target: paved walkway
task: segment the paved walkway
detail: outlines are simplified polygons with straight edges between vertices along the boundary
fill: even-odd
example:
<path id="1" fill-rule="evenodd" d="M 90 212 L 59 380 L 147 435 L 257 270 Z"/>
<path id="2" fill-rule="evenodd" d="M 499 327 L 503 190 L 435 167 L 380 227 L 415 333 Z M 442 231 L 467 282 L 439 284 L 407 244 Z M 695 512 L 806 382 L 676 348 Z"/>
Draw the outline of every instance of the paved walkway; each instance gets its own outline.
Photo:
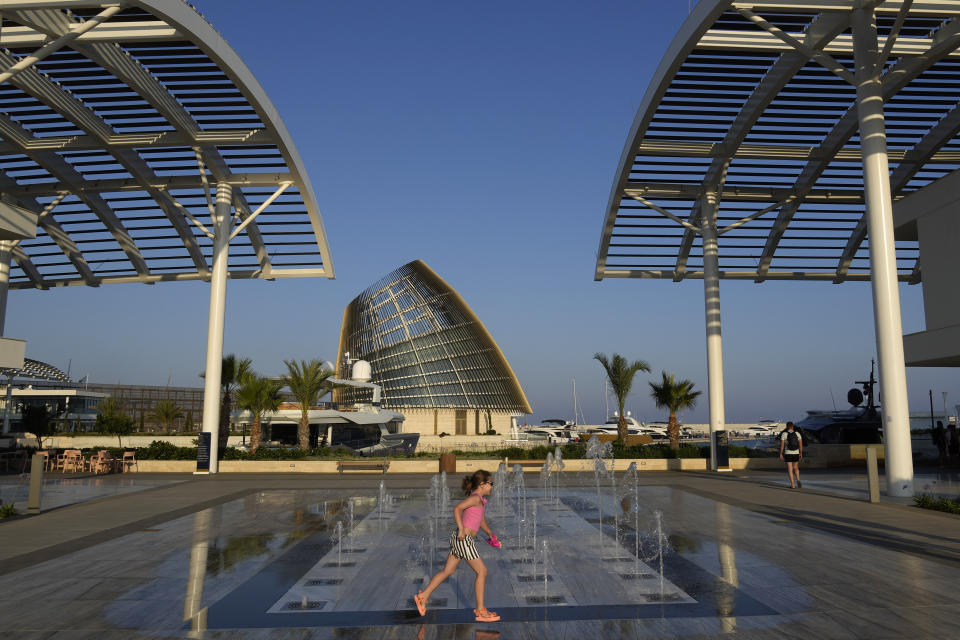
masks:
<path id="1" fill-rule="evenodd" d="M 563 474 L 560 504 L 543 495 L 536 472 L 525 474 L 529 508 L 538 500 L 540 535 L 550 541 L 552 580 L 534 584 L 519 578 L 546 574 L 528 563 L 536 546 L 521 536 L 520 509 L 506 487 L 490 513 L 491 526 L 506 540 L 504 550 L 480 549 L 491 570 L 487 601 L 504 616 L 495 626 L 473 624 L 473 576 L 464 568 L 436 592 L 437 605 L 422 619 L 407 599 L 442 561 L 446 550 L 429 546 L 437 526 L 449 527 L 449 517 L 435 521 L 426 495 L 433 474 L 266 475 L 127 474 L 95 478 L 51 476 L 59 506 L 36 516 L 0 521 L 0 618 L 5 621 L 4 639 L 93 638 L 108 640 L 149 637 L 243 640 L 285 639 L 426 640 L 492 637 L 529 640 L 599 637 L 659 640 L 670 638 L 832 638 L 843 640 L 956 636 L 960 602 L 955 590 L 960 571 L 960 517 L 917 508 L 894 499 L 873 505 L 863 500 L 858 473 L 830 470 L 806 472 L 803 490 L 785 488 L 783 473 L 757 472 L 731 474 L 646 472 L 639 475 L 641 509 L 622 514 L 622 475 L 615 498 L 608 480 L 597 497 L 593 473 Z M 399 501 L 382 514 L 373 512 L 381 479 Z M 672 550 L 658 560 L 648 545 L 667 539 Z M 341 557 L 337 530 L 355 537 Z M 458 495 L 460 477 L 451 476 L 451 497 Z M 558 606 L 541 606 L 549 597 L 566 600 Z"/>
<path id="2" fill-rule="evenodd" d="M 0 521 L 0 575 L 94 545 L 263 490 L 300 489 L 375 490 L 384 476 L 377 474 L 333 475 L 277 474 L 221 474 L 213 476 L 160 474 L 169 484 L 62 507 L 38 515 Z M 814 489 L 793 490 L 778 483 L 782 474 L 758 473 L 730 475 L 688 472 L 647 472 L 640 475 L 642 485 L 667 486 L 764 515 L 778 521 L 817 530 L 960 567 L 960 517 L 889 501 L 873 504 L 857 498 Z M 394 474 L 386 476 L 390 489 L 426 489 L 432 474 Z M 830 474 L 808 471 L 804 477 L 810 481 Z M 460 479 L 452 476 L 449 486 L 456 491 Z M 155 474 L 139 474 L 146 483 Z M 118 482 L 127 476 L 109 476 Z M 564 484 L 572 484 L 573 478 L 567 478 Z"/>

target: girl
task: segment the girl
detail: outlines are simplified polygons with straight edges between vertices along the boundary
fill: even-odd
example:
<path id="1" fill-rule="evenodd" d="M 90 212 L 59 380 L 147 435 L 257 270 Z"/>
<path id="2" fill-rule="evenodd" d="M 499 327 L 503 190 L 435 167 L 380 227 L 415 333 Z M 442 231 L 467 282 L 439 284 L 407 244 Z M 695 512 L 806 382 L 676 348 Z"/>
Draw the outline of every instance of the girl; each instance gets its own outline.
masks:
<path id="1" fill-rule="evenodd" d="M 484 592 L 487 570 L 476 549 L 475 541 L 478 530 L 482 529 L 490 538 L 490 545 L 499 546 L 499 542 L 486 523 L 484 516 L 486 497 L 490 495 L 493 485 L 490 472 L 483 470 L 479 470 L 465 477 L 462 484 L 463 491 L 468 497 L 454 507 L 453 512 L 458 529 L 450 535 L 450 551 L 444 568 L 434 576 L 424 590 L 418 592 L 414 598 L 418 610 L 421 616 L 426 615 L 426 607 L 430 594 L 443 582 L 455 572 L 461 560 L 466 560 L 469 566 L 476 572 L 475 589 L 477 607 L 474 611 L 477 622 L 488 622 L 500 620 L 499 616 L 494 612 L 487 610 L 484 605 Z"/>

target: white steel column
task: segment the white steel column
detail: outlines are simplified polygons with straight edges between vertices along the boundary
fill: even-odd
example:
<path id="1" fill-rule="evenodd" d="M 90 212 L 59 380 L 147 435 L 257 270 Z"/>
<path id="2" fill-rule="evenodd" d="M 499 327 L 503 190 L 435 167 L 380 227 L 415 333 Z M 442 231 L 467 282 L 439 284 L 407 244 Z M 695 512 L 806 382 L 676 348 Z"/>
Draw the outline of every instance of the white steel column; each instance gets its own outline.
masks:
<path id="1" fill-rule="evenodd" d="M 892 496 L 908 497 L 913 495 L 913 468 L 897 270 L 892 219 L 892 208 L 881 84 L 877 63 L 879 56 L 876 25 L 872 9 L 855 9 L 853 13 L 853 30 L 857 88 L 857 100 L 861 142 L 872 283 L 883 424 L 888 492 Z"/>
<path id="2" fill-rule="evenodd" d="M 0 337 L 4 336 L 5 326 L 5 319 L 9 282 L 9 275 L 14 241 L 4 239 L 0 244 Z M 7 379 L 5 403 L 3 413 L 2 434 L 8 434 L 10 430 L 10 415 L 12 408 L 12 387 L 13 375 L 8 375 Z"/>
<path id="3" fill-rule="evenodd" d="M 5 335 L 5 320 L 9 282 L 9 278 L 14 241 L 8 240 L 0 241 L 0 336 Z"/>
<path id="4" fill-rule="evenodd" d="M 207 348 L 204 385 L 204 395 L 202 431 L 211 433 L 210 473 L 216 473 L 218 469 L 218 457 L 217 452 L 218 442 L 223 339 L 229 242 L 232 220 L 231 212 L 232 188 L 230 184 L 218 183 L 212 223 L 213 231 L 213 260 L 211 278 Z"/>
<path id="5" fill-rule="evenodd" d="M 721 319 L 719 289 L 719 274 L 717 220 L 718 201 L 715 193 L 704 194 L 702 204 L 701 233 L 703 245 L 705 312 L 707 357 L 710 442 L 710 469 L 717 470 L 717 463 L 714 433 L 725 429 L 723 386 Z"/>

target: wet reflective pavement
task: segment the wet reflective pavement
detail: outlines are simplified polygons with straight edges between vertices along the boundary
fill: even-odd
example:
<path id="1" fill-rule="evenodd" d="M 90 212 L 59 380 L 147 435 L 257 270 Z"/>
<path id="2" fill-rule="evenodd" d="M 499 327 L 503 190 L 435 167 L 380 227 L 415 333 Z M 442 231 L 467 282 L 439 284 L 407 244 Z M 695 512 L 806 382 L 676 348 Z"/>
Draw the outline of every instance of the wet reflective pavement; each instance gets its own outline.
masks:
<path id="1" fill-rule="evenodd" d="M 955 637 L 960 603 L 956 590 L 960 562 L 952 551 L 959 543 L 957 521 L 942 515 L 940 531 L 928 536 L 930 547 L 944 546 L 940 555 L 905 552 L 880 539 L 870 540 L 796 523 L 795 519 L 706 497 L 708 489 L 734 486 L 704 478 L 702 488 L 687 490 L 668 474 L 661 485 L 643 484 L 635 489 L 639 509 L 623 497 L 624 486 L 593 491 L 588 478 L 552 489 L 537 484 L 537 474 L 528 474 L 524 501 L 513 495 L 490 501 L 486 518 L 505 545 L 500 549 L 478 545 L 488 567 L 487 606 L 502 615 L 500 623 L 474 623 L 473 573 L 466 565 L 434 594 L 428 615 L 421 618 L 409 599 L 444 559 L 456 493 L 451 489 L 448 504 L 427 497 L 428 478 L 415 482 L 387 476 L 385 501 L 374 488 L 328 489 L 258 489 L 236 498 L 233 489 L 221 503 L 141 528 L 13 571 L 0 566 L 0 613 L 6 638 L 502 638 L 614 638 L 805 637 L 850 638 Z M 784 502 L 794 499 L 789 491 L 770 490 Z M 808 495 L 805 500 L 838 500 Z"/>
<path id="2" fill-rule="evenodd" d="M 866 499 L 868 495 L 868 483 L 865 471 L 861 470 L 820 471 L 814 474 L 808 474 L 801 470 L 801 478 L 804 488 L 862 499 Z M 927 469 L 914 475 L 914 490 L 916 495 L 927 494 L 937 497 L 957 498 L 960 494 L 960 468 L 944 468 L 940 469 Z M 764 478 L 768 481 L 783 487 L 789 487 L 790 483 L 784 471 L 766 471 L 754 472 L 750 475 L 756 479 Z M 894 498 L 886 495 L 886 479 L 881 475 L 880 486 L 883 500 L 905 504 L 913 504 L 912 498 Z"/>
<path id="3" fill-rule="evenodd" d="M 149 476 L 133 473 L 101 475 L 44 473 L 41 509 L 48 510 L 101 498 L 118 495 L 170 484 L 182 480 L 154 475 Z M 29 474 L 12 474 L 0 477 L 0 500 L 4 504 L 13 504 L 20 513 L 26 512 L 29 487 Z"/>

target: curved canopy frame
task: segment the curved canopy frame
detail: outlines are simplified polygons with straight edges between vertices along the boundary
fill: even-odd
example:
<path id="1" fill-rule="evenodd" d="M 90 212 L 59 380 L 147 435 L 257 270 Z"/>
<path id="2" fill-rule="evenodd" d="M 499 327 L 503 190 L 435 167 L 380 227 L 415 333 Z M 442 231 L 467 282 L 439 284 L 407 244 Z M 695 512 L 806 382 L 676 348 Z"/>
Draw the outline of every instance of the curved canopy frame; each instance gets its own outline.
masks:
<path id="1" fill-rule="evenodd" d="M 36 239 L 25 239 L 12 249 L 10 288 L 49 288 L 55 286 L 210 279 L 214 252 L 214 201 L 217 185 L 229 185 L 237 223 L 232 230 L 227 278 L 335 277 L 322 220 L 303 164 L 282 121 L 260 85 L 234 51 L 202 16 L 181 0 L 133 0 L 119 3 L 78 0 L 13 0 L 0 2 L 0 198 L 39 214 Z"/>
<path id="2" fill-rule="evenodd" d="M 685 279 L 703 277 L 703 243 L 699 235 L 706 194 L 716 194 L 720 277 L 751 280 L 800 279 L 840 282 L 870 279 L 851 25 L 854 6 L 875 10 L 881 55 L 881 76 L 893 196 L 896 200 L 960 168 L 960 5 L 929 0 L 781 0 L 777 2 L 701 0 L 681 29 L 658 68 L 634 120 L 622 154 L 605 213 L 594 279 L 621 277 Z M 902 281 L 920 281 L 919 249 L 916 240 L 896 241 L 897 277 Z"/>

